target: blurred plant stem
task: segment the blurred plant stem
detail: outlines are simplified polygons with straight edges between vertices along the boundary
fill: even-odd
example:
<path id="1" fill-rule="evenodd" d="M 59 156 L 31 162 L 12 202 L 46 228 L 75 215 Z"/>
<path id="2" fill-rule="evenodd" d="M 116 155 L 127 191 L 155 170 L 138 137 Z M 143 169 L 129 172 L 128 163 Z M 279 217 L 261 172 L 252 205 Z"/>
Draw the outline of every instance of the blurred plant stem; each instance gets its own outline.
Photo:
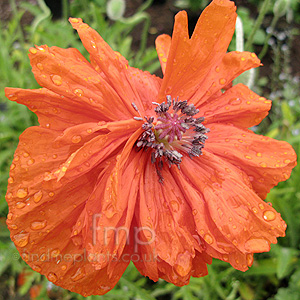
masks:
<path id="1" fill-rule="evenodd" d="M 265 42 L 263 48 L 258 56 L 261 61 L 264 56 L 265 56 L 268 50 L 269 46 L 269 41 L 271 37 L 272 36 L 276 25 L 278 21 L 280 16 L 279 14 L 275 14 L 273 19 L 272 20 L 271 25 L 270 25 L 268 34 L 265 40 Z"/>
<path id="2" fill-rule="evenodd" d="M 62 10 L 63 20 L 66 20 L 64 21 L 68 20 L 68 19 L 70 15 L 70 9 L 69 0 L 62 0 Z"/>
<path id="3" fill-rule="evenodd" d="M 253 43 L 254 37 L 256 33 L 259 29 L 262 23 L 267 12 L 270 0 L 264 0 L 264 1 L 260 9 L 258 17 L 251 32 L 250 33 L 249 37 L 246 43 L 245 48 L 246 51 L 250 51 Z"/>
<path id="4" fill-rule="evenodd" d="M 10 5 L 13 12 L 14 17 L 18 19 L 18 18 L 22 18 L 21 17 L 17 9 L 16 3 L 15 0 L 9 0 Z M 18 22 L 17 30 L 19 34 L 20 39 L 19 41 L 22 46 L 24 45 L 25 41 L 24 32 L 23 34 L 22 26 L 20 22 Z"/>

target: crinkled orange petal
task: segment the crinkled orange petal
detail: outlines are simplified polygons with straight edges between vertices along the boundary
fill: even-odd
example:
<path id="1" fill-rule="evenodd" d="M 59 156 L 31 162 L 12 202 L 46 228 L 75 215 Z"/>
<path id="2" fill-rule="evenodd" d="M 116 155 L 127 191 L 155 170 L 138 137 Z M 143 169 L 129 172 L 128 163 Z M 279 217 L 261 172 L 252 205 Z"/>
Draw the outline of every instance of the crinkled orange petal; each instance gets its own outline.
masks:
<path id="1" fill-rule="evenodd" d="M 222 94 L 208 100 L 198 107 L 200 115 L 205 117 L 205 124 L 209 129 L 209 123 L 215 122 L 220 123 L 228 123 L 245 129 L 258 124 L 267 116 L 271 106 L 271 101 L 263 97 L 261 97 L 252 91 L 246 86 L 242 84 L 237 84 Z"/>
<path id="2" fill-rule="evenodd" d="M 167 61 L 168 58 L 171 45 L 171 38 L 170 36 L 166 34 L 161 34 L 163 35 L 158 36 L 155 42 L 156 44 L 156 48 L 158 56 L 161 66 L 163 74 L 165 74 L 166 67 Z"/>
<path id="3" fill-rule="evenodd" d="M 247 261 L 253 253 L 269 251 L 270 247 L 270 243 L 276 243 L 277 236 L 284 236 L 286 225 L 277 212 L 270 206 L 263 201 L 253 190 L 249 179 L 246 174 L 237 167 L 216 156 L 205 151 L 200 160 L 192 160 L 188 159 L 183 162 L 181 167 L 182 173 L 177 172 L 173 169 L 178 183 L 185 192 L 185 196 L 194 214 L 194 219 L 198 233 L 202 240 L 206 246 L 206 253 L 212 256 L 229 262 L 236 268 L 245 271 L 248 266 Z"/>
<path id="4" fill-rule="evenodd" d="M 225 54 L 220 61 L 216 61 L 215 63 L 210 66 L 209 72 L 205 74 L 205 77 L 200 78 L 194 73 L 194 85 L 186 88 L 189 90 L 185 93 L 190 93 L 184 97 L 188 99 L 197 107 L 202 104 L 217 93 L 222 89 L 227 89 L 228 84 L 229 84 L 237 77 L 244 72 L 252 68 L 260 67 L 260 61 L 254 53 L 246 52 L 230 52 Z"/>
<path id="5" fill-rule="evenodd" d="M 164 102 L 166 94 L 176 98 L 178 96 L 188 100 L 195 93 L 210 71 L 217 64 L 219 64 L 225 54 L 231 39 L 234 32 L 236 15 L 235 11 L 236 9 L 233 2 L 228 0 L 222 1 L 215 0 L 204 10 L 200 17 L 191 39 L 190 40 L 187 30 L 187 17 L 185 12 L 180 12 L 176 15 L 171 45 L 164 77 L 158 98 Z"/>
<path id="6" fill-rule="evenodd" d="M 75 30 L 76 29 L 84 46 L 91 56 L 91 58 L 97 66 L 95 70 L 103 74 L 108 84 L 112 87 L 122 100 L 124 108 L 126 107 L 128 111 L 130 111 L 133 116 L 135 113 L 131 103 L 133 102 L 138 106 L 140 110 L 143 110 L 143 103 L 140 98 L 138 90 L 131 78 L 132 74 L 131 70 L 128 70 L 128 62 L 121 54 L 111 49 L 111 48 L 96 31 L 91 28 L 79 18 L 70 18 L 69 20 Z"/>
<path id="7" fill-rule="evenodd" d="M 287 180 L 290 176 L 292 169 L 297 165 L 295 152 L 291 145 L 286 142 L 272 139 L 268 137 L 255 134 L 252 131 L 239 129 L 233 126 L 222 124 L 209 124 L 211 130 L 206 145 L 206 150 L 215 154 L 239 168 L 247 174 L 256 193 L 263 199 L 264 199 L 271 188 L 278 184 L 278 182 Z"/>
<path id="8" fill-rule="evenodd" d="M 88 173 L 70 182 L 45 181 L 45 173 L 59 166 L 69 154 L 69 144 L 55 149 L 49 145 L 56 139 L 56 132 L 39 127 L 31 127 L 20 136 L 20 143 L 16 152 L 11 169 L 8 189 L 6 197 L 9 207 L 9 212 L 7 220 L 7 225 L 11 232 L 11 237 L 24 260 L 35 270 L 47 276 L 50 281 L 72 291 L 88 295 L 93 294 L 104 294 L 114 286 L 124 271 L 128 263 L 115 263 L 113 271 L 108 275 L 107 269 L 96 271 L 88 261 L 80 238 L 76 232 L 72 231 L 83 208 L 96 183 L 97 175 L 102 170 L 96 167 Z M 99 282 L 92 279 L 98 278 Z"/>
<path id="9" fill-rule="evenodd" d="M 177 285 L 183 285 L 187 283 L 192 273 L 201 273 L 193 268 L 193 261 L 197 251 L 202 253 L 203 249 L 201 243 L 196 231 L 192 212 L 181 190 L 168 169 L 163 169 L 162 174 L 164 178 L 164 184 L 159 183 L 155 169 L 148 154 L 148 159 L 144 174 L 140 181 L 139 200 L 137 204 L 135 215 L 136 219 L 135 223 L 138 228 L 146 227 L 140 233 L 139 238 L 146 243 L 137 247 L 140 255 L 144 260 L 134 262 L 139 271 L 144 275 L 156 281 L 161 277 Z M 207 271 L 204 263 L 202 273 L 206 274 Z M 152 242 L 147 243 L 146 242 L 153 238 Z M 142 257 L 146 254 L 146 258 Z"/>
<path id="10" fill-rule="evenodd" d="M 63 49 L 56 47 L 39 46 L 35 48 L 31 48 L 29 56 L 31 63 L 33 72 L 37 81 L 41 86 L 46 88 L 57 94 L 61 95 L 62 99 L 69 98 L 74 104 L 79 103 L 88 107 L 93 107 L 95 111 L 99 111 L 99 119 L 104 120 L 119 120 L 131 118 L 133 114 L 132 107 L 127 109 L 124 100 L 120 98 L 116 92 L 91 65 L 80 53 L 77 49 Z"/>
<path id="11" fill-rule="evenodd" d="M 69 127 L 79 124 L 99 121 L 99 115 L 101 115 L 101 110 L 96 106 L 91 103 L 81 103 L 79 102 L 74 105 L 74 101 L 69 98 L 65 98 L 47 89 L 32 90 L 15 88 L 5 88 L 5 93 L 8 99 L 25 105 L 38 116 L 39 124 L 43 127 L 61 131 Z"/>

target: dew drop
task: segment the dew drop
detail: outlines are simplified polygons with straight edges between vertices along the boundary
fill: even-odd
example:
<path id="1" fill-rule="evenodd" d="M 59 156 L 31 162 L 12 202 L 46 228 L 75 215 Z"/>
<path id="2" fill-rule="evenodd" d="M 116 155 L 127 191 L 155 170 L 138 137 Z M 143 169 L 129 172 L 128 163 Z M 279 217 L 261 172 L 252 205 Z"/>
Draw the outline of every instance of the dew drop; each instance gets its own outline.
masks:
<path id="1" fill-rule="evenodd" d="M 252 208 L 252 209 L 255 214 L 259 213 L 258 212 L 258 209 L 255 207 Z"/>
<path id="2" fill-rule="evenodd" d="M 15 230 L 19 227 L 17 225 L 13 224 L 9 226 L 11 229 Z"/>
<path id="3" fill-rule="evenodd" d="M 253 159 L 252 158 L 251 156 L 247 155 L 245 155 L 245 158 L 249 160 Z"/>
<path id="4" fill-rule="evenodd" d="M 65 264 L 61 266 L 61 268 L 64 272 L 67 268 L 67 264 L 66 266 Z"/>
<path id="5" fill-rule="evenodd" d="M 27 165 L 31 165 L 34 164 L 35 160 L 34 159 L 30 159 L 27 161 Z"/>
<path id="6" fill-rule="evenodd" d="M 227 254 L 223 254 L 222 257 L 222 258 L 224 261 L 228 261 L 229 260 L 229 256 Z"/>
<path id="7" fill-rule="evenodd" d="M 54 196 L 54 192 L 50 192 L 47 194 L 51 197 L 53 197 Z"/>
<path id="8" fill-rule="evenodd" d="M 206 234 L 204 235 L 204 239 L 208 244 L 212 244 L 213 242 L 213 238 L 210 234 Z"/>
<path id="9" fill-rule="evenodd" d="M 261 167 L 266 168 L 267 166 L 268 165 L 264 162 L 261 162 L 260 165 Z"/>
<path id="10" fill-rule="evenodd" d="M 25 198 L 28 194 L 27 190 L 22 188 L 21 188 L 17 191 L 16 196 L 19 198 Z"/>
<path id="11" fill-rule="evenodd" d="M 292 162 L 288 159 L 287 159 L 283 161 L 285 162 L 284 163 L 288 164 L 288 163 Z"/>
<path id="12" fill-rule="evenodd" d="M 62 80 L 61 76 L 57 75 L 51 75 L 50 77 L 53 83 L 58 86 L 62 85 Z"/>
<path id="13" fill-rule="evenodd" d="M 36 221 L 32 222 L 30 226 L 32 230 L 39 230 L 45 228 L 47 224 L 47 221 L 45 220 L 43 221 Z"/>
<path id="14" fill-rule="evenodd" d="M 41 63 L 37 63 L 37 65 L 36 65 L 39 70 L 43 70 L 44 68 L 42 64 Z"/>
<path id="15" fill-rule="evenodd" d="M 17 202 L 16 204 L 16 208 L 20 209 L 25 207 L 27 205 L 23 202 Z"/>
<path id="16" fill-rule="evenodd" d="M 171 209 L 175 212 L 177 212 L 179 209 L 179 203 L 177 201 L 174 200 L 170 201 L 170 203 Z"/>
<path id="17" fill-rule="evenodd" d="M 77 135 L 76 135 L 72 137 L 72 142 L 75 143 L 79 143 L 81 140 L 81 136 Z"/>
<path id="18" fill-rule="evenodd" d="M 40 272 L 41 271 L 41 267 L 37 265 L 33 265 L 31 266 L 34 271 Z"/>
<path id="19" fill-rule="evenodd" d="M 29 49 L 30 53 L 35 54 L 37 53 L 37 50 L 35 48 L 31 48 Z"/>
<path id="20" fill-rule="evenodd" d="M 199 212 L 195 209 L 193 209 L 192 212 L 192 213 L 194 216 Z"/>
<path id="21" fill-rule="evenodd" d="M 223 85 L 226 83 L 226 79 L 222 78 L 219 80 L 219 82 L 222 86 Z"/>
<path id="22" fill-rule="evenodd" d="M 13 240 L 16 246 L 20 247 L 24 247 L 28 244 L 29 240 L 29 233 L 21 233 L 17 234 L 13 236 Z"/>
<path id="23" fill-rule="evenodd" d="M 233 98 L 229 100 L 228 104 L 233 105 L 233 106 L 240 105 L 242 101 L 241 100 L 240 98 Z"/>
<path id="24" fill-rule="evenodd" d="M 56 282 L 57 280 L 58 279 L 56 274 L 52 272 L 48 273 L 48 277 L 47 275 L 48 280 L 52 282 Z"/>
<path id="25" fill-rule="evenodd" d="M 12 184 L 14 181 L 13 177 L 9 177 L 8 179 L 8 183 Z"/>
<path id="26" fill-rule="evenodd" d="M 13 195 L 10 191 L 8 194 L 7 192 L 6 199 L 8 199 L 8 200 L 12 198 Z"/>
<path id="27" fill-rule="evenodd" d="M 264 212 L 263 215 L 264 220 L 268 221 L 272 221 L 275 220 L 276 216 L 276 214 L 272 211 L 268 210 Z"/>
<path id="28" fill-rule="evenodd" d="M 71 279 L 76 282 L 77 281 L 85 277 L 85 272 L 83 268 L 78 268 L 76 272 L 76 273 L 71 276 Z"/>
<path id="29" fill-rule="evenodd" d="M 251 267 L 253 263 L 253 254 L 247 254 L 246 256 L 247 264 L 250 268 Z"/>
<path id="30" fill-rule="evenodd" d="M 55 258 L 60 254 L 60 250 L 58 248 L 51 251 L 51 257 Z"/>
<path id="31" fill-rule="evenodd" d="M 33 200 L 36 204 L 37 203 L 42 199 L 42 195 L 43 197 L 42 191 L 39 191 L 33 195 Z"/>
<path id="32" fill-rule="evenodd" d="M 83 94 L 83 90 L 78 88 L 73 91 L 75 95 L 79 96 L 80 98 Z"/>
<path id="33" fill-rule="evenodd" d="M 12 213 L 8 213 L 7 218 L 9 220 L 11 220 L 13 216 L 13 214 Z"/>
<path id="34" fill-rule="evenodd" d="M 17 165 L 13 164 L 10 166 L 10 170 L 14 170 L 16 166 Z"/>
<path id="35" fill-rule="evenodd" d="M 258 157 L 261 157 L 262 155 L 262 154 L 258 152 L 259 153 L 256 153 L 257 158 Z"/>

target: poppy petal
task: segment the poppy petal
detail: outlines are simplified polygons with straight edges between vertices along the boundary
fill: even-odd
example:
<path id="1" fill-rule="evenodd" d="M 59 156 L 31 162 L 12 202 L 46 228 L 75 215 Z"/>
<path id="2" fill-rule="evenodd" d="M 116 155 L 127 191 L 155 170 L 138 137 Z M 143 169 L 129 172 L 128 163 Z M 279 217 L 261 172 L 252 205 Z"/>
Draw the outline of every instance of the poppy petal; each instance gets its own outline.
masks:
<path id="1" fill-rule="evenodd" d="M 186 191 L 185 196 L 192 209 L 195 210 L 194 218 L 198 233 L 207 246 L 206 253 L 212 256 L 230 262 L 235 268 L 246 271 L 247 267 L 247 255 L 252 253 L 269 251 L 270 247 L 270 243 L 277 243 L 276 237 L 285 235 L 286 225 L 277 212 L 270 206 L 263 201 L 252 189 L 250 181 L 245 173 L 238 168 L 212 154 L 207 151 L 199 159 L 185 160 L 182 164 L 182 174 L 185 179 L 181 178 L 176 181 L 182 183 L 182 190 Z"/>
<path id="2" fill-rule="evenodd" d="M 216 67 L 221 61 L 226 52 L 230 41 L 234 32 L 236 16 L 234 3 L 231 1 L 219 1 L 215 0 L 204 10 L 199 19 L 198 23 L 191 39 L 190 40 L 187 30 L 188 29 L 186 12 L 180 12 L 176 15 L 170 50 L 165 74 L 160 91 L 159 96 L 160 101 L 164 101 L 166 94 L 176 98 L 178 96 L 188 100 L 198 90 L 200 85 L 205 79 L 211 68 Z"/>
<path id="3" fill-rule="evenodd" d="M 206 144 L 206 149 L 211 152 L 228 161 L 242 170 L 248 175 L 254 190 L 263 200 L 271 188 L 278 184 L 278 182 L 287 180 L 290 176 L 292 169 L 296 164 L 296 155 L 294 150 L 287 142 L 275 140 L 268 137 L 255 134 L 252 131 L 239 129 L 233 126 L 217 123 L 210 125 L 211 132 Z"/>
<path id="4" fill-rule="evenodd" d="M 91 28 L 86 24 L 82 22 L 82 19 L 78 18 L 70 18 L 69 20 L 75 30 L 76 29 L 84 46 L 91 56 L 91 58 L 97 65 L 99 69 L 99 72 L 103 73 L 107 82 L 115 91 L 122 100 L 123 102 L 123 106 L 134 115 L 134 110 L 130 103 L 133 102 L 141 109 L 143 108 L 143 103 L 142 103 L 137 90 L 131 79 L 132 74 L 128 68 L 128 62 L 121 54 L 111 49 L 111 48 L 95 30 Z"/>
<path id="5" fill-rule="evenodd" d="M 92 106 L 94 110 L 99 112 L 99 119 L 104 120 L 119 120 L 131 118 L 134 115 L 132 106 L 127 108 L 124 102 L 114 90 L 80 53 L 77 49 L 63 49 L 56 47 L 39 46 L 35 48 L 31 48 L 29 52 L 29 56 L 33 72 L 38 83 L 42 86 L 50 90 L 55 93 L 67 98 L 75 104 Z M 112 105 L 115 109 L 112 111 Z"/>
<path id="6" fill-rule="evenodd" d="M 271 101 L 254 93 L 246 86 L 242 84 L 237 84 L 222 94 L 213 99 L 211 98 L 198 107 L 200 115 L 205 117 L 205 123 L 209 129 L 209 124 L 213 122 L 224 123 L 229 123 L 245 129 L 251 127 L 260 123 L 262 119 L 266 117 L 271 107 Z"/>
<path id="7" fill-rule="evenodd" d="M 145 171 L 141 178 L 139 190 L 139 200 L 135 215 L 137 228 L 145 228 L 139 232 L 139 239 L 145 243 L 138 246 L 140 255 L 148 255 L 146 260 L 143 256 L 143 261 L 134 262 L 136 266 L 141 273 L 156 281 L 161 277 L 177 285 L 183 285 L 187 283 L 192 273 L 196 273 L 193 267 L 193 260 L 196 255 L 196 251 L 200 252 L 204 251 L 197 237 L 192 211 L 189 206 L 185 201 L 184 196 L 177 183 L 168 169 L 163 169 L 164 184 L 161 184 L 158 179 L 155 168 L 148 155 L 148 162 L 146 166 Z M 206 266 L 204 263 L 202 273 L 207 274 Z M 198 268 L 196 274 L 200 274 Z M 155 239 L 151 240 L 154 235 Z M 171 248 L 168 246 L 172 244 Z"/>
<path id="8" fill-rule="evenodd" d="M 74 101 L 69 98 L 63 97 L 47 89 L 30 90 L 14 88 L 6 88 L 5 93 L 8 99 L 25 105 L 38 116 L 39 124 L 43 127 L 62 131 L 68 127 L 84 123 L 97 122 L 99 121 L 99 116 L 102 112 L 96 109 L 99 108 L 94 106 L 90 103 L 78 103 L 74 106 Z"/>
<path id="9" fill-rule="evenodd" d="M 171 45 L 171 38 L 169 35 L 163 34 L 159 36 L 158 36 L 155 42 L 158 56 L 161 65 L 162 71 L 162 73 L 165 74 L 166 66 L 168 58 Z"/>

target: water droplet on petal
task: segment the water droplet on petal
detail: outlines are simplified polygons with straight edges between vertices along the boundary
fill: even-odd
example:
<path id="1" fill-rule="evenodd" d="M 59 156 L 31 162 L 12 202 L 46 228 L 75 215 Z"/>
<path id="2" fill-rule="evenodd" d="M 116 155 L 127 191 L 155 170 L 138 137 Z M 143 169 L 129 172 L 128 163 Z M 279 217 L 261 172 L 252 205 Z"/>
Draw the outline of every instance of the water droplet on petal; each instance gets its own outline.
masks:
<path id="1" fill-rule="evenodd" d="M 36 54 L 37 52 L 38 51 L 34 48 L 30 48 L 29 50 L 32 54 Z"/>
<path id="2" fill-rule="evenodd" d="M 235 106 L 236 105 L 240 105 L 242 101 L 241 100 L 240 98 L 233 98 L 229 100 L 228 104 Z"/>
<path id="3" fill-rule="evenodd" d="M 11 220 L 13 216 L 13 214 L 12 213 L 8 213 L 7 218 L 9 220 Z"/>
<path id="4" fill-rule="evenodd" d="M 10 166 L 10 170 L 14 170 L 16 166 L 17 165 L 13 164 Z"/>
<path id="5" fill-rule="evenodd" d="M 36 204 L 37 203 L 42 199 L 42 195 L 43 197 L 42 191 L 39 191 L 33 195 L 33 200 Z"/>
<path id="6" fill-rule="evenodd" d="M 37 67 L 39 70 L 43 70 L 44 68 L 42 64 L 41 63 L 37 63 Z"/>
<path id="7" fill-rule="evenodd" d="M 81 136 L 77 135 L 76 135 L 72 137 L 72 142 L 75 143 L 79 143 L 81 140 Z"/>
<path id="8" fill-rule="evenodd" d="M 58 248 L 51 251 L 51 257 L 55 258 L 56 257 L 60 254 L 60 250 Z"/>
<path id="9" fill-rule="evenodd" d="M 179 209 L 179 203 L 177 201 L 174 200 L 170 201 L 170 203 L 171 209 L 175 212 L 177 212 Z"/>
<path id="10" fill-rule="evenodd" d="M 52 272 L 48 273 L 48 277 L 47 275 L 48 280 L 52 282 L 56 282 L 57 280 L 58 279 L 56 274 Z"/>
<path id="11" fill-rule="evenodd" d="M 222 78 L 219 80 L 219 82 L 222 86 L 223 85 L 226 83 L 226 79 Z"/>
<path id="12" fill-rule="evenodd" d="M 222 258 L 224 261 L 228 261 L 229 260 L 229 256 L 227 254 L 223 254 L 222 257 Z"/>
<path id="13" fill-rule="evenodd" d="M 37 265 L 33 265 L 31 266 L 34 271 L 40 272 L 41 271 L 41 267 Z"/>
<path id="14" fill-rule="evenodd" d="M 83 90 L 78 88 L 79 89 L 76 89 L 72 92 L 75 92 L 73 93 L 80 97 L 83 95 Z"/>
<path id="15" fill-rule="evenodd" d="M 27 162 L 28 165 L 30 165 L 34 164 L 35 160 L 33 159 L 29 159 Z"/>
<path id="16" fill-rule="evenodd" d="M 21 188 L 17 191 L 16 196 L 19 198 L 25 198 L 28 194 L 27 190 L 22 188 Z"/>
<path id="17" fill-rule="evenodd" d="M 60 86 L 62 84 L 62 80 L 61 76 L 57 75 L 51 75 L 50 77 L 52 81 L 55 85 Z"/>
<path id="18" fill-rule="evenodd" d="M 276 214 L 272 211 L 268 210 L 264 212 L 263 215 L 264 220 L 268 221 L 272 221 L 275 220 L 276 216 Z"/>
<path id="19" fill-rule="evenodd" d="M 251 267 L 253 263 L 253 254 L 247 254 L 246 256 L 247 264 L 250 268 Z"/>
<path id="20" fill-rule="evenodd" d="M 204 239 L 208 244 L 212 244 L 213 242 L 213 238 L 210 234 L 206 234 L 204 235 Z"/>
<path id="21" fill-rule="evenodd" d="M 261 167 L 266 168 L 267 166 L 268 165 L 264 162 L 261 162 L 260 165 Z"/>
<path id="22" fill-rule="evenodd" d="M 67 264 L 66 266 L 65 264 L 61 266 L 61 268 L 64 272 L 67 268 Z"/>
<path id="23" fill-rule="evenodd" d="M 8 179 L 8 183 L 12 184 L 14 181 L 13 177 L 9 177 Z"/>
<path id="24" fill-rule="evenodd" d="M 23 202 L 17 202 L 16 204 L 16 208 L 20 209 L 25 207 L 27 205 Z"/>
<path id="25" fill-rule="evenodd" d="M 31 226 L 30 224 L 31 229 L 35 230 L 39 230 L 45 228 L 47 224 L 47 221 L 45 220 L 43 221 L 35 221 L 31 223 Z"/>
<path id="26" fill-rule="evenodd" d="M 252 158 L 251 156 L 247 155 L 245 155 L 245 158 L 249 160 L 253 159 Z"/>
<path id="27" fill-rule="evenodd" d="M 17 234 L 13 236 L 13 240 L 16 246 L 20 247 L 24 247 L 28 244 L 29 240 L 29 233 L 21 233 Z"/>

